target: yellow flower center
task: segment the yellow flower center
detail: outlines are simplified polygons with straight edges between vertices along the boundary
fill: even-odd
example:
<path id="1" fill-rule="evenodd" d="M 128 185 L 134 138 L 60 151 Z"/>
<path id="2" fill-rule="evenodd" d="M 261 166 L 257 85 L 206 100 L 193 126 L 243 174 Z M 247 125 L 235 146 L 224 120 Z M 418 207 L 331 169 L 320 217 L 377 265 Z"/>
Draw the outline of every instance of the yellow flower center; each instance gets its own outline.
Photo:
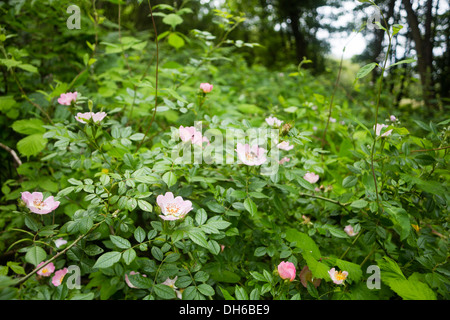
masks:
<path id="1" fill-rule="evenodd" d="M 166 213 L 169 215 L 177 215 L 180 209 L 180 207 L 178 205 L 174 204 L 171 203 L 171 204 L 166 205 Z"/>
<path id="2" fill-rule="evenodd" d="M 340 281 L 341 280 L 345 280 L 347 276 L 340 271 L 336 271 L 334 274 L 335 279 Z"/>
<path id="3" fill-rule="evenodd" d="M 44 202 L 36 199 L 36 200 L 33 201 L 34 208 L 35 207 L 39 209 L 42 209 L 44 206 Z"/>
<path id="4" fill-rule="evenodd" d="M 43 268 L 41 272 L 44 274 L 45 274 L 49 271 L 48 270 L 47 268 Z"/>
<path id="5" fill-rule="evenodd" d="M 256 154 L 252 152 L 246 152 L 245 154 L 246 160 L 251 161 L 252 161 L 256 158 Z"/>

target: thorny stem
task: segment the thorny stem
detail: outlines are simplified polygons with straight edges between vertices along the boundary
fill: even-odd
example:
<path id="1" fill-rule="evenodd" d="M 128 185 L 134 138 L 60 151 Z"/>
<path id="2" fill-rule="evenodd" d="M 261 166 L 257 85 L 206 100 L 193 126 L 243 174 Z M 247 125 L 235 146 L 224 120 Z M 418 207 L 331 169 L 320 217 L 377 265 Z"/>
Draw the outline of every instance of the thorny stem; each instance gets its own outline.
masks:
<path id="1" fill-rule="evenodd" d="M 101 221 L 93 226 L 89 231 L 85 234 L 80 235 L 73 243 L 68 246 L 63 250 L 57 254 L 40 266 L 35 268 L 35 269 L 25 276 L 21 278 L 18 279 L 15 285 L 18 285 L 24 282 L 41 269 L 58 258 L 60 256 L 64 254 L 70 249 L 74 246 L 85 237 L 92 231 L 97 228 L 100 224 L 104 222 L 105 221 Z"/>

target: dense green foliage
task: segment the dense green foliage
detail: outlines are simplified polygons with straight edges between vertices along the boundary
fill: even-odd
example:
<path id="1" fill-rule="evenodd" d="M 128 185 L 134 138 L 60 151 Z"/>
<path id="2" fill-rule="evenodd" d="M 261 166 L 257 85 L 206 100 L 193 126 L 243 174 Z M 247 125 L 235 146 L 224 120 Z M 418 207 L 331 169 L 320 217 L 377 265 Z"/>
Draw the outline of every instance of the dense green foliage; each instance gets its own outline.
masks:
<path id="1" fill-rule="evenodd" d="M 158 21 L 157 39 L 150 19 L 146 30 L 131 32 L 105 16 L 105 12 L 90 1 L 80 1 L 81 29 L 67 29 L 67 8 L 72 2 L 45 0 L 38 7 L 34 1 L 1 2 L 0 64 L 4 76 L 0 83 L 1 143 L 10 149 L 2 152 L 0 224 L 0 299 L 428 299 L 448 299 L 449 276 L 448 261 L 449 144 L 450 122 L 444 108 L 434 110 L 431 119 L 422 104 L 409 103 L 393 109 L 394 87 L 387 66 L 371 64 L 361 68 L 326 60 L 325 72 L 317 76 L 303 68 L 310 61 L 273 70 L 259 64 L 248 64 L 248 55 L 259 46 L 255 43 L 229 39 L 229 35 L 245 20 L 240 14 L 215 10 L 216 34 L 194 28 L 186 34 L 177 30 L 196 13 L 188 5 L 180 9 L 167 5 L 153 6 L 153 18 Z M 258 167 L 239 163 L 232 147 L 233 163 L 177 163 L 171 154 L 179 143 L 179 126 L 190 127 L 200 120 L 204 131 L 224 134 L 232 129 L 270 128 L 265 119 L 273 115 L 284 122 L 276 131 L 295 148 L 279 154 L 291 158 L 270 175 L 262 175 Z M 167 192 L 191 201 L 193 208 L 183 219 L 171 221 L 161 219 L 161 206 L 156 199 Z M 51 260 L 57 270 L 78 266 L 82 283 L 74 288 L 69 273 L 58 286 L 50 278 L 36 274 L 38 264 Z M 54 197 L 61 204 L 49 214 L 30 213 L 30 204 L 24 203 L 23 192 L 35 192 Z M 283 261 L 293 262 L 297 272 L 295 281 L 281 279 L 277 266 Z M 74 119 L 78 112 L 106 112 L 103 121 L 83 123 Z M 332 267 L 349 273 L 342 286 L 335 283 L 328 272 Z M 78 91 L 77 99 L 68 106 L 57 102 L 61 94 Z M 373 271 L 369 266 L 377 266 L 381 272 L 381 287 L 370 288 Z M 376 68 L 388 74 L 372 83 L 367 75 Z M 127 14 L 127 5 L 111 1 L 119 16 Z M 386 124 L 385 135 L 375 134 L 375 123 Z M 213 84 L 212 92 L 201 92 L 199 85 L 207 82 Z M 320 181 L 312 182 L 304 178 L 307 172 L 317 173 Z M 412 78 L 408 89 L 413 96 L 419 85 Z M 306 269 L 319 283 L 305 280 Z M 354 227 L 354 236 L 343 231 L 348 224 Z M 54 241 L 61 238 L 68 242 L 60 248 Z M 392 38 L 399 26 L 388 27 Z M 138 5 L 148 11 L 146 0 Z M 176 279 L 171 288 L 166 281 Z"/>

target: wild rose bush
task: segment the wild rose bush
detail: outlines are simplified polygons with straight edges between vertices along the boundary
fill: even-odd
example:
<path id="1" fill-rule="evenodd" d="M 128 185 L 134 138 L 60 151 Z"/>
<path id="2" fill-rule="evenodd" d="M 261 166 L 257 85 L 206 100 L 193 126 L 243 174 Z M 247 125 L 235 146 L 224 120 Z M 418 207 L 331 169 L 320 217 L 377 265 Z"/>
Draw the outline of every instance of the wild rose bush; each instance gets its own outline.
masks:
<path id="1" fill-rule="evenodd" d="M 127 37 L 125 47 L 108 32 L 99 32 L 100 42 L 89 45 L 84 71 L 67 81 L 56 80 L 51 88 L 35 90 L 33 97 L 43 108 L 37 112 L 29 101 L 10 97 L 27 112 L 19 120 L 10 113 L 1 115 L 13 120 L 12 130 L 26 137 L 16 145 L 24 162 L 17 168 L 18 178 L 6 180 L 2 188 L 0 294 L 1 299 L 313 299 L 448 299 L 448 154 L 449 120 L 445 119 L 430 123 L 409 119 L 407 110 L 392 115 L 382 107 L 379 114 L 387 120 L 375 125 L 373 111 L 365 101 L 374 97 L 373 91 L 362 92 L 356 105 L 350 105 L 345 96 L 336 95 L 333 108 L 329 110 L 333 81 L 315 77 L 295 67 L 276 72 L 246 65 L 239 53 L 241 45 L 224 44 L 210 34 L 195 29 L 185 55 L 173 53 L 174 43 L 161 39 L 159 45 L 144 38 Z M 218 11 L 218 17 L 225 20 L 224 28 L 231 28 L 243 18 Z M 153 54 L 156 49 L 162 52 L 157 79 Z M 14 43 L 9 39 L 2 44 L 9 53 Z M 151 63 L 148 70 L 142 77 L 142 65 Z M 263 136 L 244 135 L 255 129 Z M 239 132 L 229 142 L 227 132 Z M 234 59 L 221 61 L 231 51 Z M 268 164 L 274 165 L 275 170 L 263 171 Z M 30 75 L 16 71 L 22 80 Z"/>

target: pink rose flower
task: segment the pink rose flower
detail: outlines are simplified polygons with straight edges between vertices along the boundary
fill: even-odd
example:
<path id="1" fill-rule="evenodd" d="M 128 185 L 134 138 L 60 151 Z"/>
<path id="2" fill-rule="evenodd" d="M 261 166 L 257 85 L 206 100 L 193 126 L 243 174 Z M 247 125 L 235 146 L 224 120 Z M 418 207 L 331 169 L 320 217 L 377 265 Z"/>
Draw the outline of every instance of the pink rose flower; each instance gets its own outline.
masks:
<path id="1" fill-rule="evenodd" d="M 52 279 L 52 282 L 54 286 L 58 286 L 62 284 L 63 279 L 66 274 L 67 274 L 68 270 L 67 268 L 63 268 L 63 269 L 56 271 Z"/>
<path id="2" fill-rule="evenodd" d="M 95 113 L 91 112 L 87 112 L 85 113 L 77 113 L 77 116 L 75 116 L 75 119 L 80 122 L 83 123 L 88 123 L 85 121 L 89 121 L 91 119 L 96 123 L 97 123 L 103 120 L 107 115 L 105 112 L 101 112 Z"/>
<path id="3" fill-rule="evenodd" d="M 157 199 L 157 203 L 161 209 L 161 213 L 160 217 L 164 220 L 177 220 L 182 218 L 189 212 L 193 209 L 191 201 L 187 200 L 183 200 L 182 196 L 177 196 L 175 199 L 172 192 L 166 192 L 165 195 L 158 195 Z"/>
<path id="4" fill-rule="evenodd" d="M 328 273 L 335 284 L 341 284 L 344 282 L 348 275 L 348 272 L 346 271 L 336 271 L 335 268 L 332 268 Z"/>
<path id="5" fill-rule="evenodd" d="M 308 172 L 302 177 L 306 180 L 311 183 L 315 183 L 319 180 L 319 176 L 317 174 L 310 172 Z"/>
<path id="6" fill-rule="evenodd" d="M 279 164 L 284 164 L 285 162 L 289 162 L 290 160 L 291 159 L 287 157 L 283 157 L 279 162 Z"/>
<path id="7" fill-rule="evenodd" d="M 184 142 L 190 142 L 193 144 L 202 145 L 203 141 L 205 141 L 209 143 L 208 139 L 206 137 L 202 137 L 202 133 L 196 130 L 196 128 L 192 126 L 188 127 L 179 126 L 179 131 L 180 139 Z"/>
<path id="8" fill-rule="evenodd" d="M 264 148 L 261 148 L 257 145 L 249 146 L 251 145 L 247 144 L 244 145 L 238 142 L 236 150 L 238 157 L 242 163 L 243 163 L 250 166 L 255 166 L 264 164 L 267 160 L 265 155 L 266 151 Z"/>
<path id="9" fill-rule="evenodd" d="M 208 83 L 202 83 L 200 84 L 200 88 L 204 93 L 208 93 L 212 91 L 213 87 L 213 85 Z"/>
<path id="10" fill-rule="evenodd" d="M 290 262 L 286 262 L 282 261 L 278 266 L 278 272 L 281 278 L 284 279 L 289 279 L 287 280 L 293 281 L 295 278 L 296 274 L 296 270 L 294 264 Z"/>
<path id="11" fill-rule="evenodd" d="M 351 225 L 347 225 L 344 229 L 344 230 L 349 236 L 353 236 L 357 235 L 357 232 L 354 232 L 354 230 L 352 226 Z"/>
<path id="12" fill-rule="evenodd" d="M 48 263 L 48 264 L 39 270 L 38 269 L 37 274 L 41 276 L 48 277 L 54 272 L 55 268 L 54 264 L 52 263 Z M 39 263 L 37 267 L 39 268 L 40 267 L 46 263 L 44 260 L 43 262 Z"/>
<path id="13" fill-rule="evenodd" d="M 53 196 L 48 197 L 47 199 L 43 200 L 43 194 L 40 192 L 35 192 L 31 193 L 27 191 L 21 193 L 21 197 L 24 202 L 31 212 L 38 214 L 48 214 L 54 210 L 58 207 L 60 203 L 59 201 L 55 201 Z"/>
<path id="14" fill-rule="evenodd" d="M 57 101 L 58 101 L 59 104 L 64 105 L 71 105 L 72 100 L 73 101 L 76 101 L 77 97 L 77 92 L 67 92 L 69 93 L 65 93 L 61 94 Z"/>
<path id="15" fill-rule="evenodd" d="M 265 120 L 268 125 L 272 126 L 276 125 L 275 126 L 279 127 L 283 122 L 283 121 L 278 119 L 275 117 L 269 116 L 271 117 L 266 118 Z"/>
<path id="16" fill-rule="evenodd" d="M 283 150 L 288 151 L 294 148 L 294 146 L 293 145 L 289 145 L 289 142 L 288 141 L 284 141 L 280 143 L 277 146 L 278 148 Z"/>
<path id="17" fill-rule="evenodd" d="M 125 281 L 130 288 L 137 288 L 137 287 L 133 285 L 130 281 L 128 277 L 128 274 L 126 274 L 125 275 Z M 129 274 L 130 275 L 135 275 L 140 274 L 139 272 L 131 271 Z M 141 276 L 146 277 L 148 276 L 144 274 Z"/>

